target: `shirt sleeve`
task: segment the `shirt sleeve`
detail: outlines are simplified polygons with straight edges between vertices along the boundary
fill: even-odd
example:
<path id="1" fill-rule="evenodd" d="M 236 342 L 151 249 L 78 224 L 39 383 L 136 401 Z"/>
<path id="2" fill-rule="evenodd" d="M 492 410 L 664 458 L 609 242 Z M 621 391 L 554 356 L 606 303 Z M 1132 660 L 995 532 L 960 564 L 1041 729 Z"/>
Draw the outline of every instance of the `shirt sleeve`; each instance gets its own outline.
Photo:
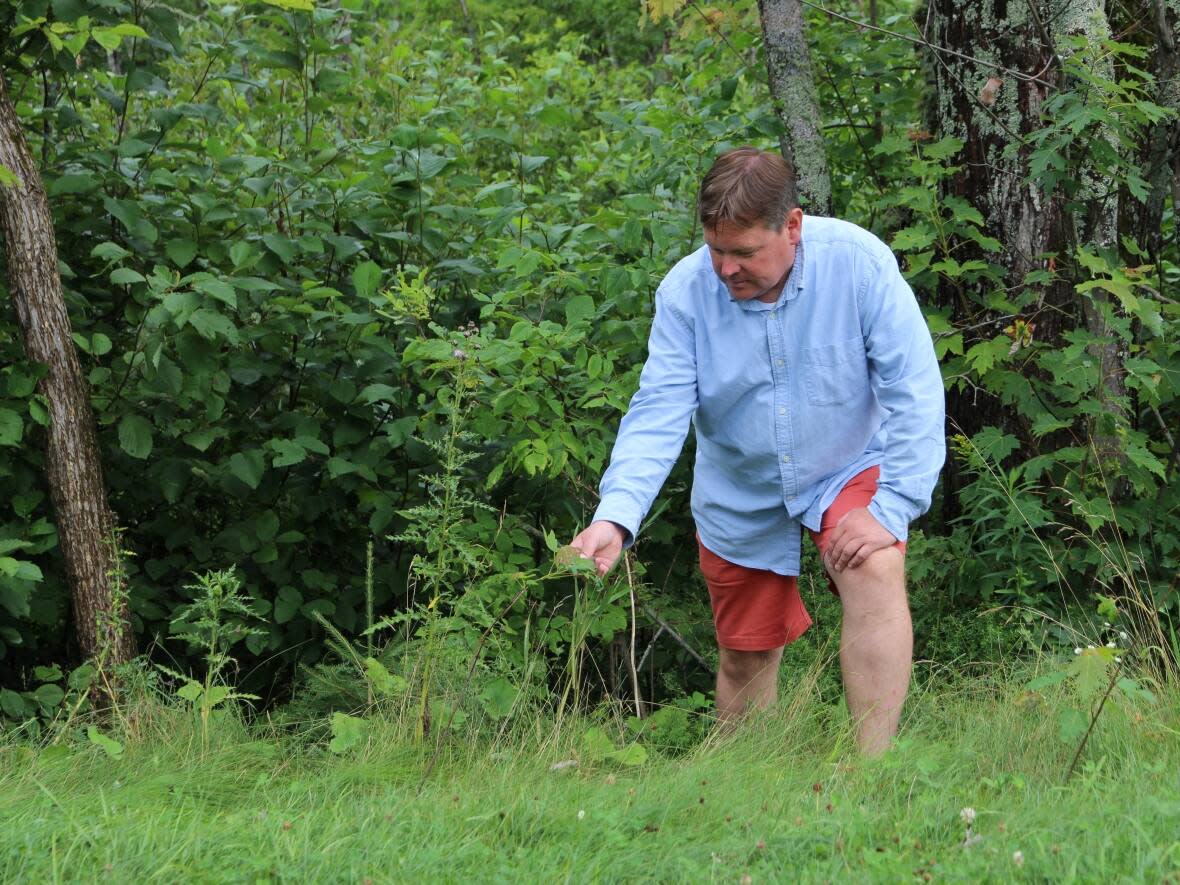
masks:
<path id="1" fill-rule="evenodd" d="M 929 330 L 912 291 L 902 276 L 892 252 L 880 256 L 865 285 L 859 305 L 871 383 L 878 402 L 887 414 L 883 424 L 884 455 L 876 492 L 868 508 L 870 513 L 899 540 L 906 540 L 909 523 L 929 508 L 933 490 L 945 459 L 945 399 L 942 379 Z"/>
<path id="2" fill-rule="evenodd" d="M 656 296 L 656 310 L 649 337 L 647 358 L 640 375 L 640 384 L 621 423 L 609 466 L 600 484 L 601 499 L 593 520 L 610 520 L 629 532 L 626 547 L 633 543 L 642 522 L 682 450 L 690 420 L 698 404 L 695 335 L 690 320 L 674 306 L 661 287 Z"/>

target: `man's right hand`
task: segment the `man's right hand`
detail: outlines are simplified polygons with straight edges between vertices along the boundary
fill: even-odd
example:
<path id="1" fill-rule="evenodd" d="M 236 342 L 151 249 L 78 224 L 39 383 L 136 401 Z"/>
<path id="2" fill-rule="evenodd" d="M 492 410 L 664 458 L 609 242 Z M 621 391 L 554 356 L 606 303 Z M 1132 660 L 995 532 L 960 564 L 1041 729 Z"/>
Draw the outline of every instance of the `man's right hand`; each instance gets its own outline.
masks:
<path id="1" fill-rule="evenodd" d="M 594 560 L 599 575 L 603 576 L 612 568 L 620 555 L 627 532 L 615 522 L 600 520 L 592 523 L 572 540 L 571 546 L 578 550 L 583 556 Z"/>

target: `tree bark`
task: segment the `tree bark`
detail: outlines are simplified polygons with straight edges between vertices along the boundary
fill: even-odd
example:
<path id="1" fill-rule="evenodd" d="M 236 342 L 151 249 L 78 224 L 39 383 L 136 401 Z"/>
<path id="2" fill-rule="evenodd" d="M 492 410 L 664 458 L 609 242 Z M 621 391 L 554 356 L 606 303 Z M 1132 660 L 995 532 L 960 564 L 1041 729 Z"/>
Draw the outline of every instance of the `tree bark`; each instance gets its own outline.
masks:
<path id="1" fill-rule="evenodd" d="M 969 58 L 930 52 L 929 59 L 936 88 L 929 121 L 931 131 L 958 136 L 965 142 L 962 167 L 951 179 L 950 190 L 976 207 L 985 218 L 985 231 L 1003 244 L 998 259 L 1006 268 L 1006 286 L 1019 292 L 1028 273 L 1046 267 L 1046 253 L 1066 261 L 1079 244 L 1100 249 L 1118 247 L 1118 191 L 1083 159 L 1074 171 L 1087 211 L 1080 215 L 1068 209 L 1062 193 L 1048 193 L 1029 180 L 1032 149 L 1023 138 L 1043 126 L 1042 111 L 1051 89 L 1062 88 L 1062 54 L 1066 36 L 1084 36 L 1092 46 L 1111 36 L 1104 0 L 929 0 L 927 39 L 936 46 L 952 47 Z M 1080 299 L 1069 279 L 1043 285 L 1024 319 L 1035 323 L 1037 340 L 1054 341 L 1066 330 L 1082 326 L 1103 340 L 1090 348 L 1099 365 L 1102 410 L 1118 422 L 1126 420 L 1124 372 L 1120 347 L 1106 319 L 1110 298 L 1099 289 Z M 969 435 L 991 423 L 1030 441 L 1026 428 L 995 398 L 978 399 L 977 392 L 955 390 L 948 395 L 948 416 Z M 984 330 L 984 338 L 995 334 L 994 315 L 978 303 L 965 304 L 955 291 L 939 295 L 955 324 Z M 1117 438 L 1094 426 L 1087 428 L 1104 454 L 1121 459 Z M 974 62 L 972 56 L 1028 75 L 1023 79 Z M 1098 133 L 1097 137 L 1113 140 L 1113 133 Z M 1102 73 L 1113 78 L 1113 68 Z"/>
<path id="2" fill-rule="evenodd" d="M 47 432 L 46 458 L 47 478 L 71 595 L 76 634 L 84 658 L 100 658 L 105 666 L 129 661 L 135 652 L 126 598 L 115 601 L 112 590 L 114 518 L 108 506 L 88 388 L 76 353 L 57 265 L 57 249 L 47 197 L 2 75 L 0 75 L 0 162 L 19 179 L 11 187 L 0 185 L 0 225 L 4 234 L 10 289 L 28 360 L 46 365 L 49 371 L 37 386 L 48 402 L 51 419 Z"/>
<path id="3" fill-rule="evenodd" d="M 819 111 L 809 51 L 804 33 L 802 6 L 799 0 L 758 0 L 768 71 L 768 82 L 776 111 L 786 130 L 780 139 L 782 153 L 795 169 L 800 197 L 811 214 L 831 215 L 831 187 L 822 134 L 822 121 Z"/>

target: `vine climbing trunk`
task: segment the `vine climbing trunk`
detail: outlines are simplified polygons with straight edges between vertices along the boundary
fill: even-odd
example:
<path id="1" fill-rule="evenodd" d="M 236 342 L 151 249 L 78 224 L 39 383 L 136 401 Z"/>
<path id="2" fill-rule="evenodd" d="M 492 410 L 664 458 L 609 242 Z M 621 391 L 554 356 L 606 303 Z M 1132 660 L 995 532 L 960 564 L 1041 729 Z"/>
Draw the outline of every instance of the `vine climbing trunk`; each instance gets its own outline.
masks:
<path id="1" fill-rule="evenodd" d="M 831 215 L 831 188 L 822 133 L 822 126 L 808 47 L 805 36 L 802 6 L 799 0 L 758 0 L 768 72 L 768 82 L 775 109 L 785 129 L 780 139 L 782 153 L 795 169 L 801 199 L 810 214 Z"/>
<path id="2" fill-rule="evenodd" d="M 84 658 L 100 658 L 105 666 L 128 661 L 135 653 L 126 600 L 115 601 L 112 586 L 114 521 L 107 502 L 94 421 L 87 387 L 73 341 L 57 264 L 56 241 L 45 190 L 3 78 L 0 74 L 0 163 L 8 170 L 7 183 L 0 182 L 0 227 L 4 236 L 10 291 L 29 360 L 48 368 L 37 388 L 49 403 L 50 420 L 46 435 L 46 473 L 71 595 L 76 636 Z"/>

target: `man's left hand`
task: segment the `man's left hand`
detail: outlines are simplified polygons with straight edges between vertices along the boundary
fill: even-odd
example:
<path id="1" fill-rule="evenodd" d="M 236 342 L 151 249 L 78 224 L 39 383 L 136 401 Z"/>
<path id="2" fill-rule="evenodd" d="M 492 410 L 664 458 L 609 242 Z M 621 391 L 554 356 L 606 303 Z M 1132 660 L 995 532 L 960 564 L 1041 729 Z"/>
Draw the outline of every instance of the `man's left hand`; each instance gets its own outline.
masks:
<path id="1" fill-rule="evenodd" d="M 880 524 L 864 507 L 853 509 L 841 517 L 832 533 L 823 560 L 828 571 L 839 573 L 848 568 L 858 568 L 873 552 L 890 547 L 897 542 L 897 538 Z"/>

